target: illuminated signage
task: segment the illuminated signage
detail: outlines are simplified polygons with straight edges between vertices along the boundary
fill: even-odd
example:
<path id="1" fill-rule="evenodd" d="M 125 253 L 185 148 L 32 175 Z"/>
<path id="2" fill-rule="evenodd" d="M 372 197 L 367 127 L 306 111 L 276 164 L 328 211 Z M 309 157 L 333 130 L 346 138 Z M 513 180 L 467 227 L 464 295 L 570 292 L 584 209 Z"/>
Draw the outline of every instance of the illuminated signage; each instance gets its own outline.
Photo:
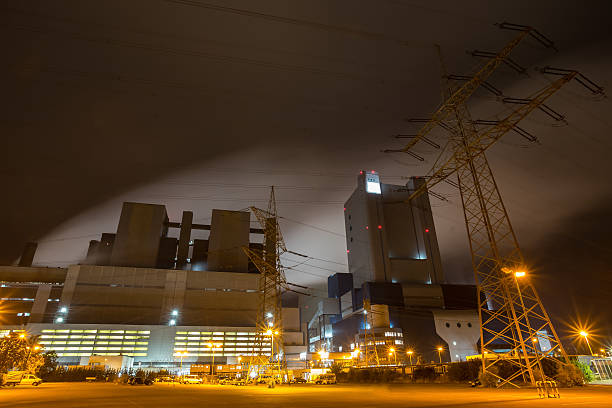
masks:
<path id="1" fill-rule="evenodd" d="M 377 194 L 381 194 L 381 190 L 379 177 L 377 173 L 372 172 L 370 173 L 366 173 L 365 177 L 366 183 L 366 192 L 368 193 Z"/>

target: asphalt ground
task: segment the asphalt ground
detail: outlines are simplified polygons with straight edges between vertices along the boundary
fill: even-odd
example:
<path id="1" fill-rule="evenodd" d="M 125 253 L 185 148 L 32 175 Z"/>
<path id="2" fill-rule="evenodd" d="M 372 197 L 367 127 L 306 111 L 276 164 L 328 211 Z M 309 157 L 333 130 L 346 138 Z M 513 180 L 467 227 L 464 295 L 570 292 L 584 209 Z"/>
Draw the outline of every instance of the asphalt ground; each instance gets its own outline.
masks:
<path id="1" fill-rule="evenodd" d="M 112 407 L 171 407 L 175 408 L 196 407 L 229 407 L 233 408 L 248 407 L 330 408 L 359 407 L 497 407 L 612 407 L 612 386 L 591 386 L 561 390 L 561 399 L 539 399 L 535 389 L 500 390 L 473 388 L 463 385 L 426 384 L 378 385 L 317 385 L 307 384 L 280 386 L 270 389 L 266 385 L 254 386 L 155 384 L 150 386 L 140 385 L 136 386 L 101 383 L 45 383 L 37 387 L 21 386 L 0 389 L 0 407 L 5 408 L 21 407 L 34 408 L 40 407 L 85 408 Z"/>

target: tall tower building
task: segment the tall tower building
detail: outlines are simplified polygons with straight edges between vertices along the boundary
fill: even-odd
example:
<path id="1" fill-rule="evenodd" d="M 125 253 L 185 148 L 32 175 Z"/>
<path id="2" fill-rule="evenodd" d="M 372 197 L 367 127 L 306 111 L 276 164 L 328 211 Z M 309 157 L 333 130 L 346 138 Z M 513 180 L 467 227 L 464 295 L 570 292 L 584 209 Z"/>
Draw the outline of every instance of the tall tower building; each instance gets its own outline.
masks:
<path id="1" fill-rule="evenodd" d="M 359 174 L 357 187 L 345 205 L 345 221 L 349 270 L 353 275 L 353 283 L 356 288 L 366 282 L 381 282 L 407 284 L 439 284 L 444 282 L 444 278 L 435 228 L 428 196 L 424 194 L 409 202 L 407 197 L 426 181 L 422 178 L 412 177 L 405 186 L 380 183 L 379 175 L 374 171 L 363 171 Z"/>

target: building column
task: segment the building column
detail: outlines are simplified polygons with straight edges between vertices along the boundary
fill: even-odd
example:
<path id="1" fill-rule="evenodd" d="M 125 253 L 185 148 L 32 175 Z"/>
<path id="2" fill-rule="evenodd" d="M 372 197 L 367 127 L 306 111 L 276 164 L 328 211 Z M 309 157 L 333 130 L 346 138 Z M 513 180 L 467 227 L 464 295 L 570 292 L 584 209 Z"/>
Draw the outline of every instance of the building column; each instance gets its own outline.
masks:
<path id="1" fill-rule="evenodd" d="M 176 269 L 184 269 L 186 265 L 189 252 L 189 245 L 191 238 L 191 233 L 193 218 L 193 212 L 189 211 L 183 211 L 180 227 L 180 232 L 178 245 L 177 256 Z"/>
<path id="2" fill-rule="evenodd" d="M 30 318 L 27 323 L 42 323 L 48 302 L 49 296 L 52 288 L 52 284 L 40 284 L 38 286 L 34 302 L 30 312 Z"/>

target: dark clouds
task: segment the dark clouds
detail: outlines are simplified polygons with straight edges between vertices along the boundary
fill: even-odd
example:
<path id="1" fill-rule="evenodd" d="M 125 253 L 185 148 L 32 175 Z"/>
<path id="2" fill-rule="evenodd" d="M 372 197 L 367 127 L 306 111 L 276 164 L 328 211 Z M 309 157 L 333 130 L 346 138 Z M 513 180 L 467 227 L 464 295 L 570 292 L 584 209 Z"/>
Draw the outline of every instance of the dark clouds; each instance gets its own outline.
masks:
<path id="1" fill-rule="evenodd" d="M 402 183 L 401 177 L 425 173 L 432 161 L 420 165 L 409 158 L 380 154 L 381 149 L 398 146 L 391 134 L 414 131 L 403 119 L 428 115 L 439 102 L 439 67 L 433 44 L 442 44 L 447 64 L 454 73 L 464 73 L 478 62 L 465 54 L 468 49 L 497 50 L 514 34 L 496 29 L 492 24 L 503 20 L 533 25 L 556 42 L 559 53 L 543 50 L 535 41 L 528 41 L 513 57 L 527 67 L 548 64 L 581 69 L 604 87 L 610 84 L 609 2 L 515 1 L 511 2 L 399 1 L 227 1 L 223 5 L 376 33 L 406 41 L 406 46 L 340 31 L 275 21 L 154 0 L 89 2 L 59 1 L 6 2 L 0 7 L 3 93 L 0 125 L 3 140 L 0 261 L 9 264 L 16 259 L 25 241 L 80 236 L 114 230 L 121 199 L 165 203 L 175 219 L 182 209 L 194 209 L 197 217 L 207 217 L 212 207 L 240 209 L 266 198 L 266 189 L 253 186 L 280 185 L 279 198 L 284 216 L 303 223 L 285 220 L 286 238 L 295 248 L 344 263 L 341 206 L 355 184 L 354 174 L 361 168 L 377 168 L 386 182 Z M 544 277 L 550 278 L 561 247 L 564 258 L 571 247 L 585 259 L 597 247 L 606 248 L 606 235 L 598 235 L 606 215 L 604 202 L 609 195 L 610 102 L 591 100 L 580 88 L 572 85 L 555 96 L 551 104 L 568 117 L 568 126 L 558 127 L 536 112 L 523 124 L 543 142 L 524 148 L 525 142 L 511 134 L 488 155 L 520 241 Z M 443 190 L 452 204 L 433 202 L 447 275 L 458 282 L 471 280 L 465 232 L 456 192 Z M 524 96 L 547 82 L 535 73 L 523 78 L 504 68 L 494 78 L 495 84 L 514 96 Z M 89 236 L 44 249 L 39 260 L 73 260 L 83 252 Z M 548 302 L 554 303 L 553 284 L 572 287 L 575 269 L 588 260 L 568 257 L 556 270 L 560 278 L 541 289 Z M 474 97 L 474 115 L 489 115 L 506 108 L 480 92 Z M 291 278 L 314 284 L 331 271 L 313 268 L 310 275 L 292 274 Z M 586 284 L 597 285 L 599 261 L 594 263 Z M 567 240 L 577 227 L 591 242 Z M 585 299 L 587 289 L 577 285 L 576 299 Z M 562 315 L 561 302 L 551 307 Z"/>

